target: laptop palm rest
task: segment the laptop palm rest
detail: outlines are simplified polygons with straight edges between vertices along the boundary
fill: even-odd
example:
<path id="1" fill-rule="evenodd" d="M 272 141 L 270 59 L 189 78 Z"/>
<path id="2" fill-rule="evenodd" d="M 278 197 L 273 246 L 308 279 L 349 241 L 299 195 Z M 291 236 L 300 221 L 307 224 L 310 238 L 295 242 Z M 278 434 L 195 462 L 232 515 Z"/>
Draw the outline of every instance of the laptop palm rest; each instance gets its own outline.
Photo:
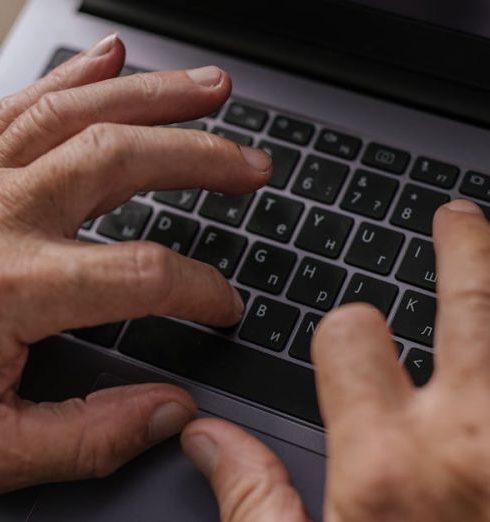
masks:
<path id="1" fill-rule="evenodd" d="M 28 518 L 28 522 L 52 522 L 69 520 L 73 522 L 105 522 L 112 519 L 121 522 L 141 522 L 184 521 L 215 522 L 219 520 L 219 511 L 209 485 L 182 453 L 178 438 L 176 437 L 145 453 L 108 478 L 52 485 L 44 489 Z M 325 462 L 324 457 L 289 443 L 249 429 L 252 434 L 260 439 L 279 455 L 288 468 L 293 482 L 302 495 L 312 520 L 321 520 Z M 200 411 L 200 416 L 208 415 Z"/>

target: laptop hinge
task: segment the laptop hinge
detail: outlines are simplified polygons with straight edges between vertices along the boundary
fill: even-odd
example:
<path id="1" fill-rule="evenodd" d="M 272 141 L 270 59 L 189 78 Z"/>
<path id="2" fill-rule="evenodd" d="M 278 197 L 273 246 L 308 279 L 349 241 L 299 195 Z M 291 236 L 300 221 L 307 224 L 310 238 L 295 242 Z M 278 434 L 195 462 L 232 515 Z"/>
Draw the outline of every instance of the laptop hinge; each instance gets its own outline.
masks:
<path id="1" fill-rule="evenodd" d="M 490 127 L 490 94 L 488 90 L 469 86 L 444 79 L 425 75 L 352 54 L 286 38 L 279 35 L 256 30 L 252 27 L 228 22 L 215 16 L 205 16 L 190 9 L 171 7 L 153 1 L 148 4 L 126 0 L 84 0 L 80 11 L 166 36 L 243 58 L 363 93 L 411 106 L 484 127 Z"/>

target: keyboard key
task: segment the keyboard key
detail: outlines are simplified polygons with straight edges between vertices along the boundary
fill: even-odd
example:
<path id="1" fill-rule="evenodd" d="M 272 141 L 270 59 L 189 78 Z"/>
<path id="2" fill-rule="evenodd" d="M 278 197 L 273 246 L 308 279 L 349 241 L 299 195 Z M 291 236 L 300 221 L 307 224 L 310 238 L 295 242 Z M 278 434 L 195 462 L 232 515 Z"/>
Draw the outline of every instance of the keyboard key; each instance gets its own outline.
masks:
<path id="1" fill-rule="evenodd" d="M 323 129 L 315 145 L 315 148 L 320 151 L 349 160 L 352 160 L 356 158 L 362 145 L 362 141 L 360 139 L 328 129 Z"/>
<path id="2" fill-rule="evenodd" d="M 268 185 L 278 188 L 284 188 L 287 184 L 299 160 L 300 156 L 300 151 L 266 141 L 261 141 L 258 147 L 271 156 L 273 161 L 273 175 Z"/>
<path id="3" fill-rule="evenodd" d="M 313 259 L 314 258 L 305 257 L 300 264 L 287 293 L 287 297 L 292 300 L 326 312 L 332 307 L 346 276 L 346 270 L 342 268 Z"/>
<path id="4" fill-rule="evenodd" d="M 391 223 L 407 229 L 427 235 L 432 235 L 432 223 L 434 214 L 439 207 L 449 201 L 449 196 L 445 194 L 410 184 L 407 184 L 404 189 L 391 219 Z"/>
<path id="5" fill-rule="evenodd" d="M 262 130 L 268 118 L 268 115 L 266 111 L 254 108 L 240 103 L 234 102 L 229 107 L 223 119 L 228 123 L 236 125 L 257 132 Z"/>
<path id="6" fill-rule="evenodd" d="M 85 222 L 84 222 L 80 228 L 83 230 L 90 230 L 92 227 L 95 221 L 94 219 L 90 220 L 89 220 Z"/>
<path id="7" fill-rule="evenodd" d="M 306 159 L 292 189 L 292 192 L 323 203 L 330 204 L 334 203 L 349 171 L 348 166 L 343 164 L 318 157 L 314 155 L 309 155 Z"/>
<path id="8" fill-rule="evenodd" d="M 434 248 L 431 242 L 415 238 L 410 243 L 404 258 L 396 275 L 397 279 L 431 291 L 435 291 L 437 279 Z"/>
<path id="9" fill-rule="evenodd" d="M 83 328 L 69 331 L 71 334 L 77 338 L 100 346 L 110 348 L 114 346 L 124 325 L 124 321 L 115 323 L 106 324 L 93 327 Z"/>
<path id="10" fill-rule="evenodd" d="M 230 278 L 233 274 L 237 266 L 246 247 L 247 241 L 244 237 L 209 225 L 204 231 L 192 256 L 196 259 L 209 264 L 217 268 L 225 277 Z"/>
<path id="11" fill-rule="evenodd" d="M 182 210 L 191 211 L 193 210 L 201 192 L 201 189 L 184 189 L 186 190 L 163 191 L 155 192 L 153 197 L 157 201 Z"/>
<path id="12" fill-rule="evenodd" d="M 356 272 L 351 279 L 347 289 L 342 299 L 341 304 L 359 302 L 368 303 L 379 309 L 385 316 L 389 315 L 395 299 L 398 293 L 398 288 L 394 285 Z"/>
<path id="13" fill-rule="evenodd" d="M 460 171 L 458 167 L 442 162 L 422 157 L 417 159 L 413 167 L 411 174 L 412 179 L 420 181 L 442 188 L 449 189 L 453 188 L 459 175 Z"/>
<path id="14" fill-rule="evenodd" d="M 362 160 L 364 164 L 395 174 L 401 174 L 405 171 L 410 159 L 410 155 L 406 152 L 379 144 L 375 143 L 371 143 L 367 149 Z"/>
<path id="15" fill-rule="evenodd" d="M 414 348 L 409 351 L 405 361 L 405 366 L 412 380 L 416 386 L 424 386 L 430 379 L 433 373 L 433 356 L 431 353 L 415 348 Z"/>
<path id="16" fill-rule="evenodd" d="M 233 226 L 239 226 L 243 220 L 245 214 L 248 209 L 253 198 L 253 194 L 238 196 L 228 196 L 221 193 L 211 192 L 206 197 L 202 205 L 199 213 L 203 216 L 216 221 Z"/>
<path id="17" fill-rule="evenodd" d="M 322 425 L 317 402 L 313 370 L 242 345 L 227 338 L 215 335 L 186 324 L 159 317 L 148 317 L 131 322 L 121 342 L 120 350 L 124 354 L 190 380 L 219 389 L 242 398 L 318 425 Z M 164 342 L 167 339 L 172 339 L 171 343 Z"/>
<path id="18" fill-rule="evenodd" d="M 103 218 L 97 230 L 101 234 L 110 238 L 123 241 L 130 240 L 135 240 L 140 238 L 152 212 L 151 207 L 132 201 L 130 201 L 117 208 Z"/>
<path id="19" fill-rule="evenodd" d="M 319 322 L 322 318 L 321 316 L 313 313 L 308 313 L 304 316 L 299 328 L 289 351 L 290 356 L 306 362 L 311 363 L 311 340 L 314 332 Z"/>
<path id="20" fill-rule="evenodd" d="M 183 255 L 187 254 L 199 229 L 199 225 L 197 221 L 165 211 L 159 214 L 150 231 L 146 239 L 159 243 Z"/>
<path id="21" fill-rule="evenodd" d="M 273 300 L 265 297 L 259 296 L 255 300 L 245 320 L 239 333 L 240 338 L 261 346 L 278 352 L 283 350 L 290 336 L 299 315 L 299 309 Z"/>
<path id="22" fill-rule="evenodd" d="M 470 171 L 466 173 L 466 174 L 461 185 L 460 190 L 463 194 L 477 198 L 485 201 L 490 202 L 490 175 Z"/>
<path id="23" fill-rule="evenodd" d="M 199 130 L 203 131 L 207 130 L 207 126 L 205 122 L 198 120 L 192 120 L 194 121 L 181 122 L 173 124 L 170 126 L 173 127 L 183 129 Z"/>
<path id="24" fill-rule="evenodd" d="M 427 295 L 409 290 L 404 293 L 403 298 L 394 318 L 392 326 L 395 335 L 429 346 L 433 345 L 435 319 L 436 313 L 436 299 Z"/>
<path id="25" fill-rule="evenodd" d="M 303 249 L 330 258 L 338 258 L 352 227 L 353 221 L 352 219 L 314 206 L 310 211 L 297 239 L 295 245 Z"/>
<path id="26" fill-rule="evenodd" d="M 384 275 L 389 274 L 397 257 L 404 240 L 403 234 L 381 227 L 364 222 L 360 226 L 352 244 L 346 256 L 345 261 L 349 264 Z"/>
<path id="27" fill-rule="evenodd" d="M 259 201 L 248 224 L 247 229 L 260 235 L 282 242 L 287 242 L 290 238 L 303 211 L 304 205 L 300 202 L 279 196 L 269 192 L 264 192 Z"/>
<path id="28" fill-rule="evenodd" d="M 310 141 L 315 129 L 315 127 L 311 124 L 300 121 L 283 116 L 276 116 L 268 133 L 273 137 L 282 139 L 298 145 L 307 145 Z"/>
<path id="29" fill-rule="evenodd" d="M 238 281 L 243 284 L 269 292 L 273 294 L 279 294 L 282 290 L 290 273 L 291 273 L 297 257 L 293 252 L 260 242 L 256 242 L 252 247 L 248 255 L 238 276 Z"/>
<path id="30" fill-rule="evenodd" d="M 252 136 L 247 135 L 226 129 L 222 127 L 217 126 L 213 128 L 212 133 L 217 135 L 221 137 L 232 141 L 242 146 L 249 146 L 253 145 L 253 140 Z"/>
<path id="31" fill-rule="evenodd" d="M 342 201 L 341 208 L 369 217 L 376 219 L 382 219 L 384 218 L 394 196 L 399 184 L 396 180 L 370 172 L 362 170 L 358 170 L 355 174 Z"/>

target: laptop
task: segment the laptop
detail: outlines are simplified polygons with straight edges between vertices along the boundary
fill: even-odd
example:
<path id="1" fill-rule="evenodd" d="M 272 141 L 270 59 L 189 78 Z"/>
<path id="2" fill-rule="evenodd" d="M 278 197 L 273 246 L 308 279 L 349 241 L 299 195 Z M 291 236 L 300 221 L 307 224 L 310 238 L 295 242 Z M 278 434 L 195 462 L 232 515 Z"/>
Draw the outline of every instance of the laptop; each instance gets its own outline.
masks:
<path id="1" fill-rule="evenodd" d="M 316 398 L 308 342 L 322 314 L 345 302 L 366 301 L 381 309 L 391 326 L 401 360 L 416 385 L 426 384 L 432 371 L 437 276 L 431 239 L 433 213 L 451 198 L 467 198 L 479 203 L 490 220 L 490 67 L 490 5 L 483 0 L 460 2 L 433 0 L 284 1 L 279 5 L 262 2 L 95 0 L 29 0 L 0 54 L 0 97 L 18 90 L 115 29 L 127 45 L 127 64 L 121 74 L 216 64 L 229 72 L 235 82 L 232 97 L 218 112 L 181 126 L 209 131 L 243 144 L 259 146 L 273 156 L 275 172 L 268 186 L 253 194 L 234 198 L 197 189 L 139 194 L 117 210 L 84 225 L 79 240 L 110 243 L 144 237 L 216 266 L 241 292 L 247 304 L 242 324 L 225 331 L 160 316 L 59 334 L 32 348 L 20 393 L 31 400 L 57 400 L 84 395 L 97 388 L 148 381 L 175 383 L 190 391 L 199 402 L 199 415 L 229 419 L 257 436 L 283 458 L 313 520 L 321 520 L 327 451 Z M 149 451 L 107 479 L 42 486 L 0 497 L 0 521 L 216 521 L 219 513 L 209 486 L 180 452 L 177 438 Z"/>

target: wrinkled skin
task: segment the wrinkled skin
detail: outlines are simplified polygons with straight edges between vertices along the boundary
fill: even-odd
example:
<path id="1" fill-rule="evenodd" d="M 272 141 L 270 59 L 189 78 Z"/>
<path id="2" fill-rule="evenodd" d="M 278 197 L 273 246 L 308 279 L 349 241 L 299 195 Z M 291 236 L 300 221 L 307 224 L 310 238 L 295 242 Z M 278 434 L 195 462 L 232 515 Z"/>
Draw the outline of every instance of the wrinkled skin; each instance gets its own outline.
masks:
<path id="1" fill-rule="evenodd" d="M 137 191 L 200 186 L 232 193 L 248 193 L 267 183 L 272 168 L 267 158 L 204 133 L 143 127 L 194 118 L 215 110 L 230 94 L 230 78 L 220 70 L 208 85 L 195 85 L 192 72 L 155 73 L 112 81 L 125 59 L 122 44 L 114 37 L 104 51 L 84 53 L 25 91 L 0 102 L 0 308 L 0 491 L 7 491 L 37 483 L 106 475 L 146 448 L 182 430 L 182 448 L 211 482 L 220 506 L 223 522 L 301 522 L 309 519 L 283 465 L 273 453 L 247 433 L 225 421 L 213 419 L 192 420 L 196 406 L 186 392 L 167 385 L 143 385 L 98 392 L 83 400 L 37 405 L 20 401 L 15 392 L 26 359 L 27 345 L 60 330 L 157 313 L 222 325 L 235 323 L 243 309 L 229 285 L 215 270 L 146 242 L 107 246 L 83 245 L 72 241 L 81 222 L 116 207 Z M 439 280 L 435 375 L 425 388 L 415 389 L 398 363 L 390 333 L 383 317 L 368 305 L 347 305 L 328 314 L 317 328 L 312 346 L 320 407 L 328 432 L 328 479 L 324 519 L 334 522 L 405 521 L 443 522 L 490 521 L 490 226 L 476 206 L 459 200 L 438 210 L 433 223 Z"/>

